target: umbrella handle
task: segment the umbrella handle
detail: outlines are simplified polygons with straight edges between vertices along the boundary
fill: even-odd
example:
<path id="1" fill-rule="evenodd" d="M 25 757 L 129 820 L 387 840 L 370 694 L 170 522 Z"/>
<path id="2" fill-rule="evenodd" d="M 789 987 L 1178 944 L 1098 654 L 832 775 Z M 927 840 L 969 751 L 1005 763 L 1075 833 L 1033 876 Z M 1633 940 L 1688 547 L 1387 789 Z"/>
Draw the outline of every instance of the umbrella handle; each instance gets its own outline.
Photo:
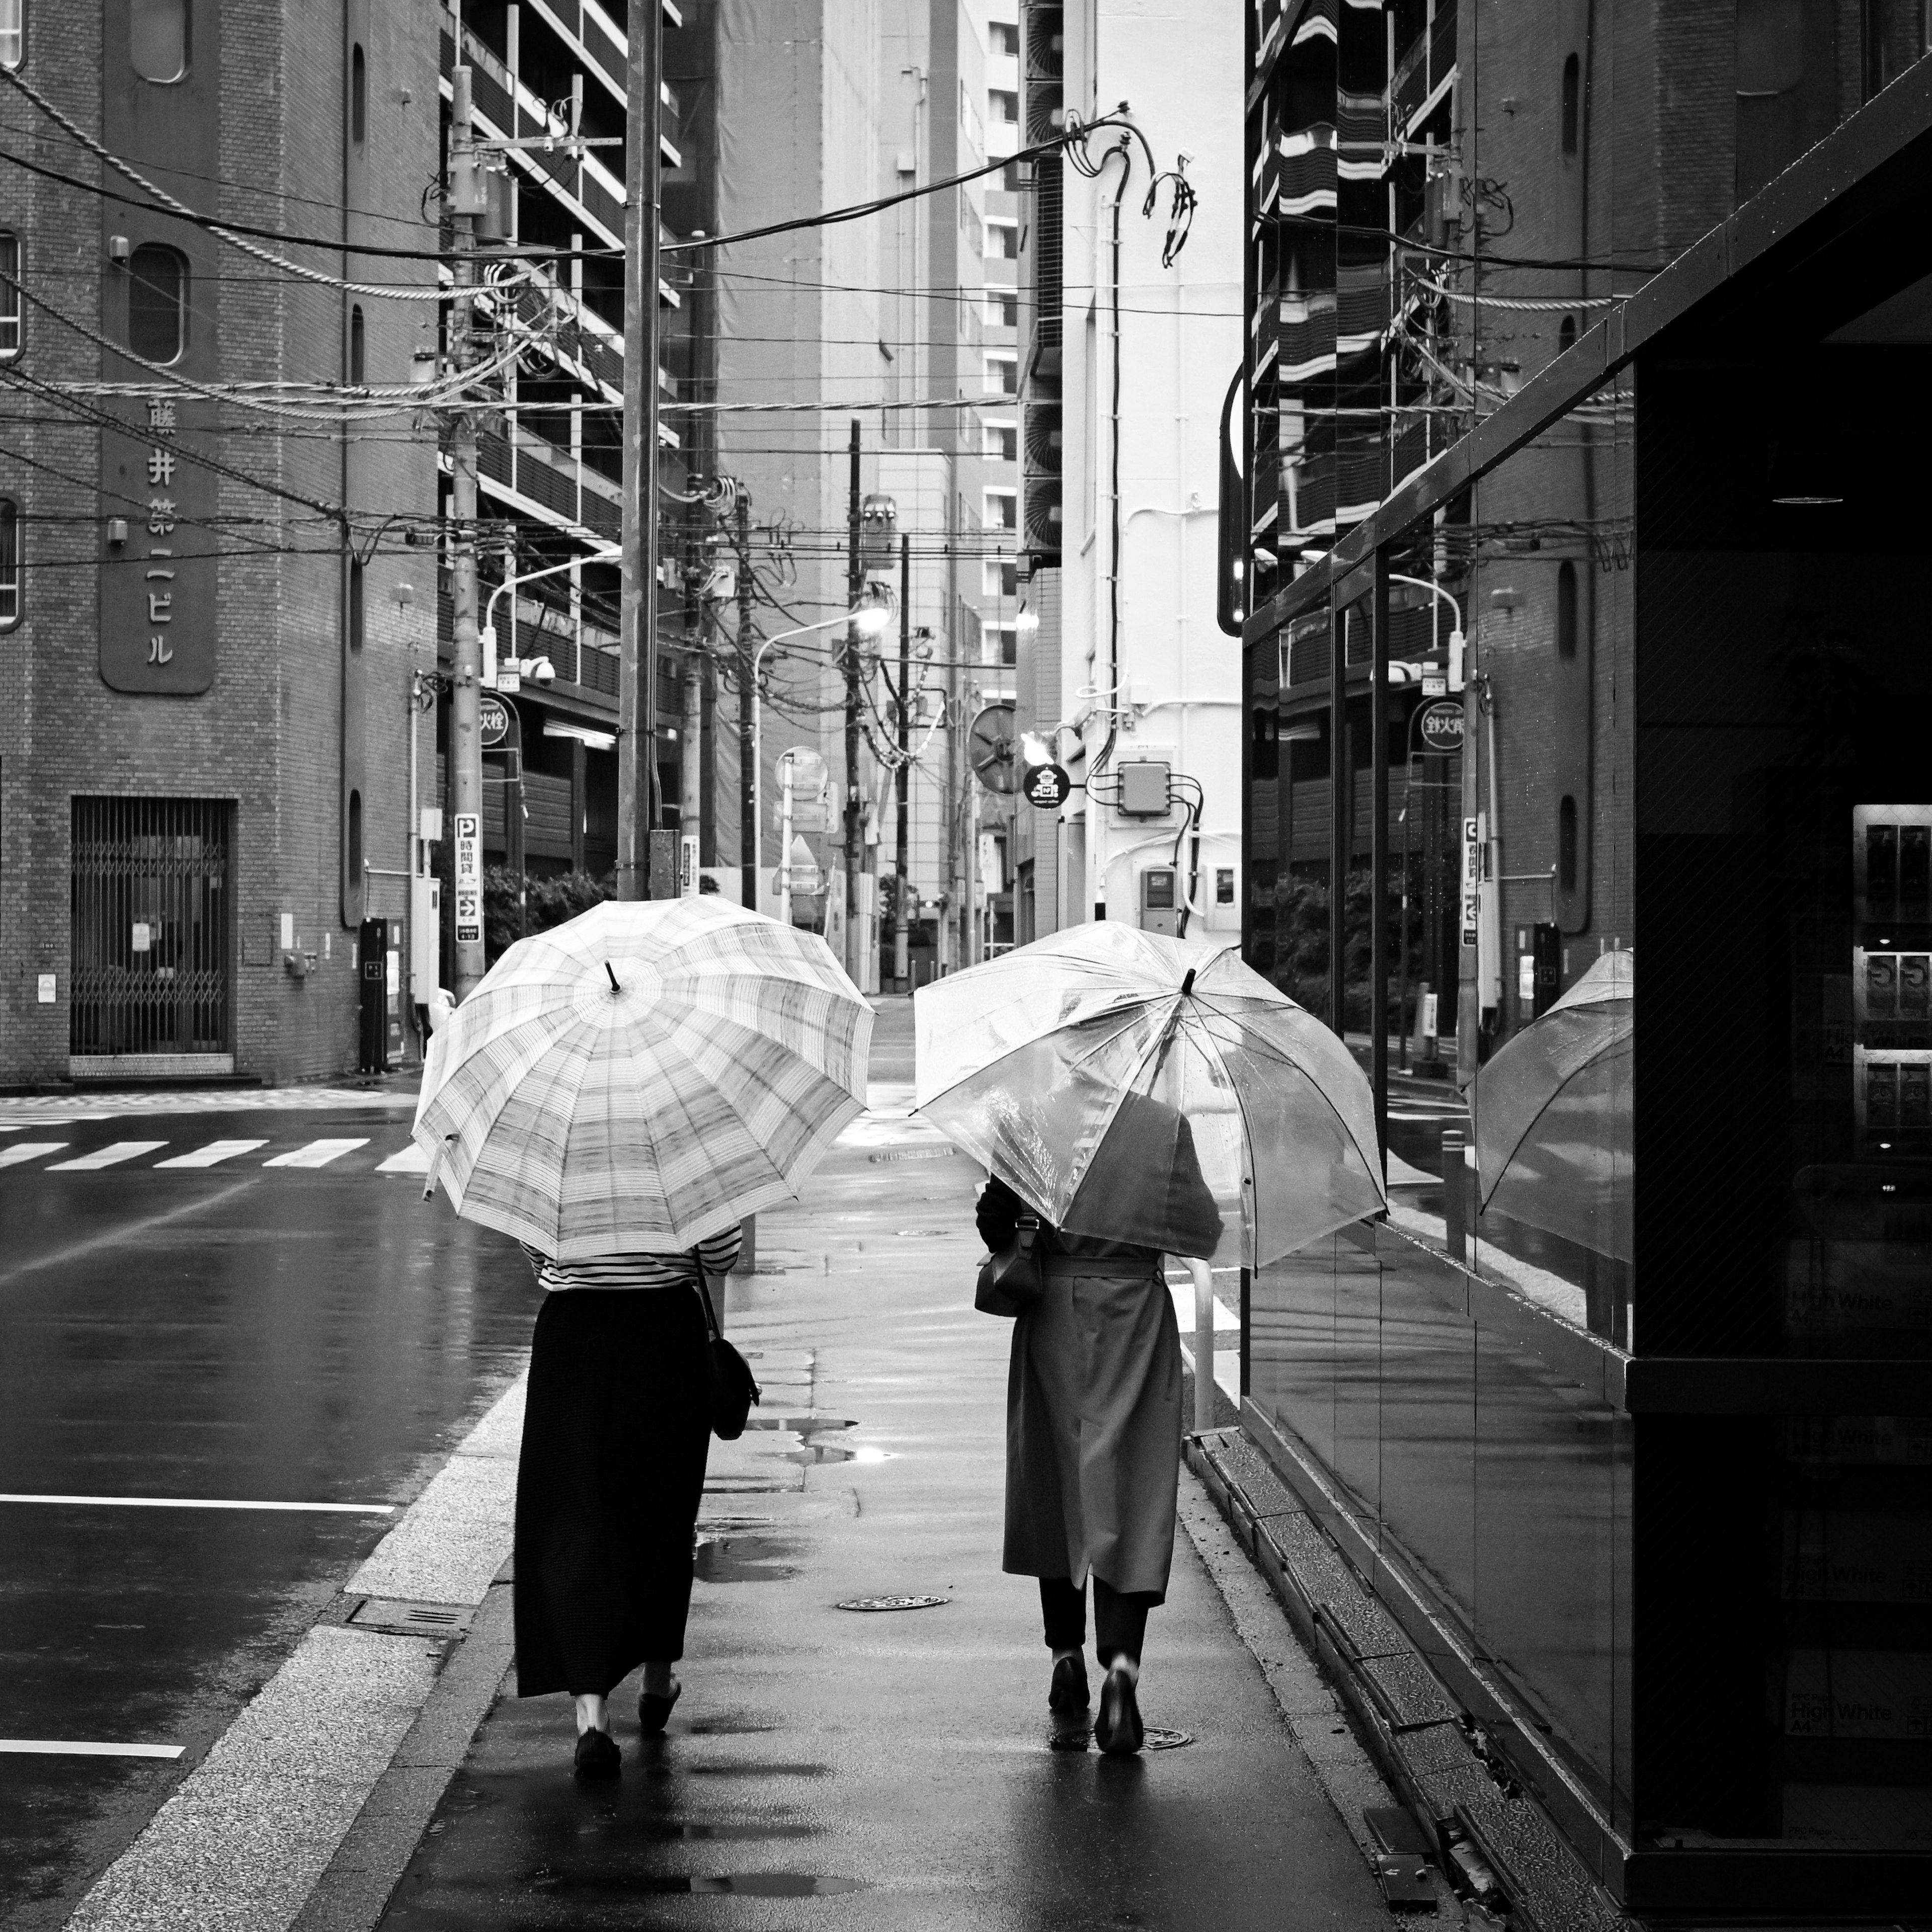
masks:
<path id="1" fill-rule="evenodd" d="M 434 1153 L 426 1180 L 422 1198 L 425 1202 L 432 1198 L 447 1145 L 454 1136 L 446 1136 Z"/>

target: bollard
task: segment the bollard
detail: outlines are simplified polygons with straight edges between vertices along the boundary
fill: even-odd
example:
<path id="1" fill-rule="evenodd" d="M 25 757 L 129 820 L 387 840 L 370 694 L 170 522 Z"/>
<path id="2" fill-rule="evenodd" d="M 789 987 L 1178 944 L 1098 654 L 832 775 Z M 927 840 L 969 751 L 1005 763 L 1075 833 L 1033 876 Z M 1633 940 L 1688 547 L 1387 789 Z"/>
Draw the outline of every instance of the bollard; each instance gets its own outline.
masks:
<path id="1" fill-rule="evenodd" d="M 1449 1256 L 1459 1264 L 1468 1265 L 1467 1201 L 1468 1187 L 1465 1133 L 1462 1130 L 1445 1129 L 1442 1135 L 1442 1161 L 1446 1239 Z"/>
<path id="2" fill-rule="evenodd" d="M 755 1214 L 743 1217 L 740 1223 L 741 1250 L 736 1272 L 748 1277 L 757 1272 L 757 1217 Z"/>
<path id="3" fill-rule="evenodd" d="M 1193 1279 L 1195 1296 L 1195 1430 L 1198 1433 L 1214 1428 L 1214 1308 L 1210 1270 L 1205 1260 L 1190 1259 L 1186 1263 Z"/>

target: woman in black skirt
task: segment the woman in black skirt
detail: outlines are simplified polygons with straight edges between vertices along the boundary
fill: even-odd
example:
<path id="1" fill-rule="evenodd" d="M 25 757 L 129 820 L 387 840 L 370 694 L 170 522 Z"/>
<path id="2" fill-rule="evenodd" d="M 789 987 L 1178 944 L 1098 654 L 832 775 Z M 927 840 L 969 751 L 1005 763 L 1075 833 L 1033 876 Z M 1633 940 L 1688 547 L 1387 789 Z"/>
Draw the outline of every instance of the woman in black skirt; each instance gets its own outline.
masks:
<path id="1" fill-rule="evenodd" d="M 519 1468 L 514 1537 L 514 1622 L 519 1696 L 570 1692 L 576 1700 L 578 1775 L 604 1778 L 617 1774 L 621 1756 L 610 1730 L 606 1701 L 616 1684 L 642 1664 L 640 1725 L 645 1734 L 662 1732 L 681 1688 L 671 1666 L 681 1656 L 693 1577 L 694 1529 L 703 1491 L 710 1431 L 708 1332 L 698 1270 L 719 1276 L 736 1267 L 741 1240 L 736 1228 L 704 1241 L 691 1255 L 626 1255 L 560 1263 L 530 1253 L 546 1298 L 536 1324 Z"/>

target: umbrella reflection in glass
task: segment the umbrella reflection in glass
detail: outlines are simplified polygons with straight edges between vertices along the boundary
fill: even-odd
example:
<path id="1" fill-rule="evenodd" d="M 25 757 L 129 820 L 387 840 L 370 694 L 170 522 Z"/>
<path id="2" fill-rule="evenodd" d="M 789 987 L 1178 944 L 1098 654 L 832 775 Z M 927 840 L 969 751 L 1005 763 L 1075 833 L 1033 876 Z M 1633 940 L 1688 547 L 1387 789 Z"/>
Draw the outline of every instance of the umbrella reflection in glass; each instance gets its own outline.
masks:
<path id="1" fill-rule="evenodd" d="M 1549 1010 L 1516 1034 L 1480 1070 L 1475 1084 L 1474 1113 L 1480 1206 L 1621 1262 L 1633 1261 L 1634 950 L 1605 953 Z"/>

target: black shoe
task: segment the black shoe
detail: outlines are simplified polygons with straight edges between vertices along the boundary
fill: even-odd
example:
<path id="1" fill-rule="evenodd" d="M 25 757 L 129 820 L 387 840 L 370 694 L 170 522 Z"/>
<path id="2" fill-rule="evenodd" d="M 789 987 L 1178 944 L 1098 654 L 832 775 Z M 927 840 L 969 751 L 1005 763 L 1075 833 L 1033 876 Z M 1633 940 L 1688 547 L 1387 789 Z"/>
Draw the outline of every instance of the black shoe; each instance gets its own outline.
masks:
<path id="1" fill-rule="evenodd" d="M 1103 1753 L 1111 1755 L 1132 1755 L 1143 1747 L 1144 1732 L 1138 1706 L 1135 1682 L 1123 1671 L 1109 1669 L 1103 1681 L 1099 1713 L 1094 1726 L 1094 1738 Z"/>
<path id="2" fill-rule="evenodd" d="M 619 1776 L 621 1767 L 621 1753 L 609 1733 L 593 1727 L 580 1732 L 578 1739 L 574 1760 L 574 1774 L 580 1780 L 608 1780 Z"/>
<path id="3" fill-rule="evenodd" d="M 681 1682 L 674 1678 L 673 1690 L 667 1697 L 646 1691 L 640 1696 L 639 1718 L 640 1730 L 646 1736 L 662 1734 L 665 1730 L 670 1714 L 681 1694 Z"/>
<path id="4" fill-rule="evenodd" d="M 1089 1706 L 1090 1693 L 1083 1660 L 1078 1654 L 1062 1658 L 1054 1664 L 1048 1699 L 1049 1708 L 1056 1712 L 1083 1711 Z"/>

